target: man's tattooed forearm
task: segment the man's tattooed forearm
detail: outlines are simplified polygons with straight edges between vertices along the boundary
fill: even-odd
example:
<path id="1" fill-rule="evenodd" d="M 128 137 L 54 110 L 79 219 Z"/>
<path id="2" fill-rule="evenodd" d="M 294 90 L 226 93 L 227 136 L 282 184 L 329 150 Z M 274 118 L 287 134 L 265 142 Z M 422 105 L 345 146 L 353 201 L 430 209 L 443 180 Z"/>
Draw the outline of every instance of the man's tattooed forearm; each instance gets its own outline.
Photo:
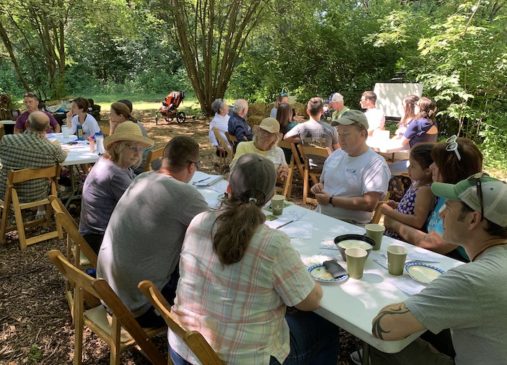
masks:
<path id="1" fill-rule="evenodd" d="M 384 340 L 384 334 L 390 333 L 390 331 L 383 329 L 380 323 L 383 317 L 387 315 L 400 315 L 405 314 L 409 311 L 403 303 L 392 305 L 387 307 L 380 312 L 376 317 L 373 322 L 372 328 L 372 332 L 374 336 L 380 339 Z"/>

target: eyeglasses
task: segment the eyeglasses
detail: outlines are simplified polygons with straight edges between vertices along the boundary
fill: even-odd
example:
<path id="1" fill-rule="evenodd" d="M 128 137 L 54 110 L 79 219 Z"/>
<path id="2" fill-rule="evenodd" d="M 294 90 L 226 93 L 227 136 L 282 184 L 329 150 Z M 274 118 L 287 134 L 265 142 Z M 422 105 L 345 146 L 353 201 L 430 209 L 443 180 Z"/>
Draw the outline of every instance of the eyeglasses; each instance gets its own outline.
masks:
<path id="1" fill-rule="evenodd" d="M 458 160 L 459 161 L 461 161 L 461 156 L 458 150 L 457 136 L 455 135 L 453 135 L 446 140 L 447 145 L 446 146 L 446 150 L 450 152 L 454 152 L 455 153 Z"/>
<path id="2" fill-rule="evenodd" d="M 127 148 L 132 152 L 142 153 L 144 151 L 145 147 L 134 146 L 128 145 Z"/>
<path id="3" fill-rule="evenodd" d="M 188 163 L 193 163 L 198 170 L 200 167 L 200 161 L 197 161 L 187 160 Z"/>
<path id="4" fill-rule="evenodd" d="M 483 197 L 482 182 L 481 178 L 485 176 L 489 176 L 488 174 L 481 172 L 479 172 L 467 178 L 467 180 L 472 182 L 475 184 L 476 188 L 477 195 L 480 203 L 481 213 L 481 222 L 484 218 L 484 208 Z"/>

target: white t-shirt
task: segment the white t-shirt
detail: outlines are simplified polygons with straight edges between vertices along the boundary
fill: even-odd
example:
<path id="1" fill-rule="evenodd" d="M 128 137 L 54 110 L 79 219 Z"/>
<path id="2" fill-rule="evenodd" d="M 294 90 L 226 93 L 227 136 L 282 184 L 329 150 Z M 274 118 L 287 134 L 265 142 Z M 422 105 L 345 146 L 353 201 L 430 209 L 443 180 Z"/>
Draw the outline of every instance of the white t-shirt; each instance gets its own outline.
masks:
<path id="1" fill-rule="evenodd" d="M 215 114 L 214 118 L 211 120 L 210 125 L 209 135 L 210 143 L 215 147 L 219 145 L 218 141 L 217 140 L 213 131 L 213 128 L 218 128 L 223 139 L 227 143 L 229 142 L 228 141 L 226 137 L 225 132 L 228 132 L 228 123 L 230 116 L 228 115 L 223 116 L 219 114 Z"/>
<path id="2" fill-rule="evenodd" d="M 86 114 L 85 120 L 83 124 L 82 123 L 83 134 L 83 138 L 86 139 L 91 136 L 95 136 L 95 133 L 100 132 L 100 128 L 95 118 L 90 114 Z M 77 127 L 79 123 L 77 114 L 72 118 L 71 123 L 71 134 L 76 134 L 77 130 Z"/>
<path id="3" fill-rule="evenodd" d="M 372 109 L 367 109 L 364 114 L 367 118 L 369 126 L 368 131 L 373 131 L 376 129 L 384 129 L 385 121 L 385 117 L 384 113 L 381 109 L 375 108 L 370 108 Z"/>
<path id="4" fill-rule="evenodd" d="M 307 144 L 314 143 L 324 147 L 328 147 L 332 149 L 334 145 L 338 144 L 338 135 L 336 129 L 327 123 L 315 120 L 311 118 L 307 121 L 297 125 L 285 134 L 284 138 L 299 136 L 302 143 Z"/>
<path id="5" fill-rule="evenodd" d="M 334 195 L 348 197 L 359 197 L 369 192 L 380 192 L 384 194 L 387 192 L 389 180 L 391 175 L 385 159 L 370 149 L 361 155 L 356 157 L 352 157 L 340 149 L 333 152 L 325 161 L 321 177 L 321 181 L 324 185 L 324 191 L 330 195 Z M 329 205 L 319 205 L 318 209 L 322 213 L 340 219 L 351 220 L 363 224 L 370 223 L 372 216 L 372 212 L 345 209 Z"/>

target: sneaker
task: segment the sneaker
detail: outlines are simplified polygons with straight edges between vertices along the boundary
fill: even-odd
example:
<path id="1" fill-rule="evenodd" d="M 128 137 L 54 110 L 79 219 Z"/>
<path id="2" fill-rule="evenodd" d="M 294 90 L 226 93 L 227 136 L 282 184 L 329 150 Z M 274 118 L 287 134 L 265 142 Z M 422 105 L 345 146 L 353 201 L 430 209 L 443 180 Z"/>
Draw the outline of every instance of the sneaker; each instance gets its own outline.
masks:
<path id="1" fill-rule="evenodd" d="M 354 352 L 350 354 L 350 358 L 353 363 L 357 365 L 362 365 L 362 349 L 358 349 L 360 350 L 354 351 Z"/>

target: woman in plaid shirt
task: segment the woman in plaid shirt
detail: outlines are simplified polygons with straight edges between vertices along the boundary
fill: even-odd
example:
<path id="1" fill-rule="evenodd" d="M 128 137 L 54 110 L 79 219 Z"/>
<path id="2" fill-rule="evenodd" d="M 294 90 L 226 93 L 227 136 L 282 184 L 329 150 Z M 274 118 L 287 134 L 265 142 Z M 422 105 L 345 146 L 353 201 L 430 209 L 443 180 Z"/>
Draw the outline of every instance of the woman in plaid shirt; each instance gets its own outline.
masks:
<path id="1" fill-rule="evenodd" d="M 273 196 L 276 177 L 273 163 L 266 158 L 253 154 L 245 154 L 237 161 L 230 175 L 227 199 L 219 210 L 202 213 L 194 218 L 187 230 L 180 259 L 180 277 L 173 311 L 187 330 L 196 330 L 200 332 L 224 361 L 229 364 L 336 364 L 338 353 L 338 328 L 326 320 L 311 312 L 318 308 L 322 295 L 321 287 L 312 279 L 286 234 L 263 224 L 266 219 L 261 209 Z M 191 352 L 179 338 L 169 331 L 168 335 L 173 361 L 177 364 L 199 363 Z M 287 306 L 293 306 L 298 309 L 286 314 Z"/>

